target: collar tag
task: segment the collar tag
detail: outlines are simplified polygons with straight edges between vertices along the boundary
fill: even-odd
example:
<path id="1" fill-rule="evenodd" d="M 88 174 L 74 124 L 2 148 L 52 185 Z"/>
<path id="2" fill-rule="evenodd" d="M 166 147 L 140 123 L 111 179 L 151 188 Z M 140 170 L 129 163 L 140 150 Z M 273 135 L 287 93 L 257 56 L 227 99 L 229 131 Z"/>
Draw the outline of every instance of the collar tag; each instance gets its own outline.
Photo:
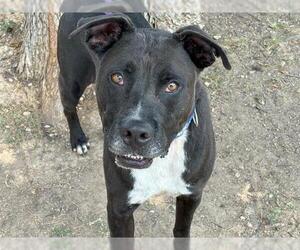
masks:
<path id="1" fill-rule="evenodd" d="M 200 126 L 199 125 L 199 120 L 196 108 L 194 108 L 193 115 L 193 121 L 196 127 Z"/>

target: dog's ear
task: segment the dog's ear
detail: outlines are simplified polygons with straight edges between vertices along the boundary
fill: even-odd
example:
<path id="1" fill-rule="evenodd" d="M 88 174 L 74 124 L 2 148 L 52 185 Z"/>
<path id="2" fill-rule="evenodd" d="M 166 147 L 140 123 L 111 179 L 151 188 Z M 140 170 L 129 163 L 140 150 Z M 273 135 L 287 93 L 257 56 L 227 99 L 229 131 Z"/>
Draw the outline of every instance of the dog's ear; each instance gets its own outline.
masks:
<path id="1" fill-rule="evenodd" d="M 201 70 L 212 65 L 215 61 L 215 57 L 221 57 L 224 67 L 229 70 L 231 69 L 231 66 L 224 50 L 218 45 L 214 39 L 210 38 L 208 34 L 203 31 L 197 26 L 187 26 L 178 30 L 174 33 L 174 37 L 178 40 L 183 43 L 183 46 L 189 55 L 194 64 Z"/>
<path id="2" fill-rule="evenodd" d="M 90 49 L 101 52 L 105 52 L 109 48 L 117 41 L 121 38 L 123 32 L 133 32 L 135 28 L 134 25 L 129 17 L 120 13 L 116 13 L 118 14 L 101 15 L 93 17 L 83 18 L 79 20 L 77 25 L 77 29 L 72 32 L 69 36 L 69 39 L 71 39 L 75 36 L 84 31 L 85 31 L 85 41 Z"/>

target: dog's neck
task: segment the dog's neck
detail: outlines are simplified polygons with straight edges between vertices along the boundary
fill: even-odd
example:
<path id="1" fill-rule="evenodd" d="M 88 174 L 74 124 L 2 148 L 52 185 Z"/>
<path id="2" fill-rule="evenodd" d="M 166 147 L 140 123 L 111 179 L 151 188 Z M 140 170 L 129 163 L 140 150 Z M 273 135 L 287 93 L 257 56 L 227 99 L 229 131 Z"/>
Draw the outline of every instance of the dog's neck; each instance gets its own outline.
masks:
<path id="1" fill-rule="evenodd" d="M 193 123 L 193 121 L 197 128 L 199 124 L 198 114 L 197 113 L 196 107 L 194 107 L 189 117 L 182 130 L 177 134 L 176 138 L 177 138 L 181 137 L 184 133 L 190 126 Z"/>

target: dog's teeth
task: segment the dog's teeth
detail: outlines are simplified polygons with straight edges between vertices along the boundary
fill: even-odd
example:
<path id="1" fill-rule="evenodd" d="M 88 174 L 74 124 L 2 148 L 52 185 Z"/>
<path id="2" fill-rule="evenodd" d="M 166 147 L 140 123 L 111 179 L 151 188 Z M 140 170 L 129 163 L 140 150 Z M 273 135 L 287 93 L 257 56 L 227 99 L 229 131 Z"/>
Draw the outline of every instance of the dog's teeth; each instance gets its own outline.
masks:
<path id="1" fill-rule="evenodd" d="M 138 155 L 126 154 L 128 155 L 124 155 L 124 157 L 129 159 L 136 160 L 142 160 L 145 158 L 142 156 Z"/>

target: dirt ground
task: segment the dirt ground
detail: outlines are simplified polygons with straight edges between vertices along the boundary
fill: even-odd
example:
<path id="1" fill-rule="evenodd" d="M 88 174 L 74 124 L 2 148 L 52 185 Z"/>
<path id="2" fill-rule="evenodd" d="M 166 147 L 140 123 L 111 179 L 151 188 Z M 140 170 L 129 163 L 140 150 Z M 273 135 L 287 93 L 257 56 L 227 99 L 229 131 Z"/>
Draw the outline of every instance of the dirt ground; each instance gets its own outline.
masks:
<path id="1" fill-rule="evenodd" d="M 205 191 L 203 201 L 196 213 L 192 230 L 193 237 L 299 237 L 300 207 L 300 111 L 300 15 L 285 14 L 252 15 L 248 14 L 200 14 L 175 17 L 179 24 L 174 21 L 169 25 L 173 28 L 180 24 L 198 23 L 218 40 L 227 50 L 233 67 L 233 71 L 225 71 L 219 61 L 202 75 L 210 95 L 217 142 L 218 155 L 213 175 Z M 20 81 L 15 73 L 17 49 L 20 43 L 20 24 L 23 19 L 8 15 L 0 17 L 0 237 L 56 236 L 108 237 L 108 229 L 106 219 L 106 195 L 102 164 L 102 138 L 101 125 L 92 89 L 88 90 L 79 111 L 83 126 L 90 139 L 92 146 L 88 156 L 80 157 L 70 151 L 67 131 L 56 130 L 55 124 L 51 126 L 42 122 L 40 116 L 37 82 Z M 175 206 L 174 199 L 167 196 L 159 196 L 142 205 L 135 215 L 137 236 L 152 237 L 170 237 L 175 216 Z"/>

